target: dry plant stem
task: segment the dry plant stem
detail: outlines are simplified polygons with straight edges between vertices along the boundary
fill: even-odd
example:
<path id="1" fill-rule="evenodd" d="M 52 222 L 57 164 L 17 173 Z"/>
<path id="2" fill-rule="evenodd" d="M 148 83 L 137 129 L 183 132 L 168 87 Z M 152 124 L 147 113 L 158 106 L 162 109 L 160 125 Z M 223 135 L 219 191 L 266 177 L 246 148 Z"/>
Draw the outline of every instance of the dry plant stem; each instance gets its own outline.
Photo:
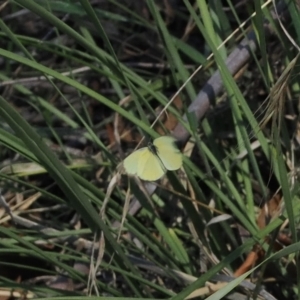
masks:
<path id="1" fill-rule="evenodd" d="M 141 269 L 147 270 L 159 275 L 169 277 L 171 273 L 177 278 L 186 284 L 190 284 L 197 280 L 198 278 L 194 276 L 184 273 L 180 271 L 171 269 L 168 275 L 164 270 L 152 263 L 142 258 L 137 257 L 132 255 L 127 255 L 133 264 Z M 228 283 L 237 278 L 223 274 L 216 274 L 209 280 L 215 282 L 222 282 L 222 283 L 226 282 Z M 208 281 L 205 287 L 199 289 L 195 291 L 185 299 L 191 299 L 196 293 L 198 297 L 200 290 L 202 296 L 205 294 L 210 294 L 211 290 L 207 286 Z M 243 280 L 239 285 L 239 286 L 247 289 L 253 292 L 257 288 L 255 284 L 247 280 Z M 273 296 L 263 289 L 259 289 L 259 295 L 264 299 L 273 300 L 277 300 Z"/>
<path id="2" fill-rule="evenodd" d="M 188 113 L 193 113 L 199 122 L 208 110 L 210 105 L 223 90 L 223 84 L 220 72 L 216 71 L 212 76 L 206 83 L 195 99 L 191 104 L 188 109 Z M 254 31 L 252 29 L 236 48 L 228 57 L 225 63 L 229 71 L 233 76 L 241 70 L 245 64 L 249 62 L 251 58 L 251 54 L 257 50 L 257 39 Z M 180 122 L 175 128 L 173 132 L 173 136 L 180 142 L 185 145 L 189 137 L 189 133 Z M 284 16 L 287 12 L 287 8 L 284 2 L 282 1 L 278 3 L 277 8 L 276 9 L 280 17 L 284 19 Z M 265 21 L 264 27 L 266 39 L 267 38 L 274 33 L 268 21 Z M 278 19 L 277 15 L 272 11 L 272 15 L 274 19 Z M 186 120 L 186 116 L 184 116 L 184 120 Z"/>
<path id="3" fill-rule="evenodd" d="M 210 105 L 223 90 L 223 82 L 219 71 L 216 71 L 206 83 L 188 109 L 188 113 L 193 113 L 199 122 L 203 117 L 209 108 Z M 254 31 L 252 29 L 236 48 L 228 57 L 225 63 L 227 66 L 229 71 L 233 76 L 243 68 L 245 64 L 249 62 L 252 57 L 251 53 L 255 52 L 257 49 L 257 39 Z M 172 135 L 183 145 L 186 143 L 189 137 L 189 133 L 181 123 L 178 123 L 174 130 Z M 287 12 L 287 8 L 284 2 L 280 1 L 277 6 L 277 11 L 278 15 L 272 10 L 272 15 L 275 20 L 277 20 L 279 16 L 285 22 Z M 134 198 L 129 207 L 128 214 L 133 215 L 141 208 L 141 206 L 138 200 Z M 273 34 L 273 30 L 266 20 L 264 26 L 266 39 Z M 155 190 L 156 185 L 147 182 L 150 188 L 146 187 L 148 192 L 150 196 Z M 119 223 L 116 221 L 113 226 L 117 227 Z M 184 120 L 186 120 L 186 116 L 184 116 Z"/>
<path id="4" fill-rule="evenodd" d="M 215 100 L 218 95 L 222 92 L 223 88 L 223 84 L 221 76 L 219 71 L 216 71 L 212 76 L 206 83 L 195 99 L 191 104 L 188 109 L 188 113 L 194 114 L 197 120 L 200 121 L 203 117 L 209 108 L 211 102 Z M 228 57 L 226 61 L 227 68 L 232 75 L 234 75 L 250 60 L 251 56 L 251 51 L 255 51 L 257 47 L 256 42 L 256 38 L 255 34 L 252 30 L 247 36 L 239 45 Z M 189 137 L 189 133 L 184 126 L 180 123 L 178 123 L 173 132 L 173 136 L 180 142 L 185 145 Z M 184 116 L 184 120 L 186 120 L 186 116 Z"/>

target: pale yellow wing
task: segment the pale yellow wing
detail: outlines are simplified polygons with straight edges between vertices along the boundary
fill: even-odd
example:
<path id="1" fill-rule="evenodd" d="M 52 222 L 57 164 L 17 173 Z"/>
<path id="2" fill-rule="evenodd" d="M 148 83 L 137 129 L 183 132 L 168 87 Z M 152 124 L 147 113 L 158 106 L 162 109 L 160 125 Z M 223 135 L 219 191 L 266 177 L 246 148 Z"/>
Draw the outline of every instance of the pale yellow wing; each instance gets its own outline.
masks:
<path id="1" fill-rule="evenodd" d="M 137 175 L 142 179 L 148 181 L 155 181 L 162 177 L 165 174 L 166 170 L 162 164 L 159 158 L 154 154 L 147 148 L 148 151 L 145 151 L 141 156 L 138 165 L 138 170 Z"/>
<path id="2" fill-rule="evenodd" d="M 127 156 L 123 162 L 123 165 L 125 170 L 127 174 L 132 175 L 136 175 L 138 172 L 138 163 L 140 158 L 143 154 L 145 152 L 149 151 L 147 147 L 143 147 L 145 148 L 141 148 L 135 151 L 128 156 Z"/>
<path id="3" fill-rule="evenodd" d="M 173 137 L 167 136 L 163 136 L 156 139 L 155 139 L 153 143 L 156 148 L 157 154 L 159 157 L 164 166 L 167 170 L 175 170 L 179 169 L 182 165 L 182 155 L 179 149 L 176 147 L 175 142 L 176 141 Z"/>
<path id="4" fill-rule="evenodd" d="M 124 160 L 123 165 L 125 170 L 127 174 L 132 175 L 136 175 L 143 180 L 149 181 L 153 181 L 157 180 L 165 174 L 165 170 L 161 163 L 159 158 L 154 154 L 146 147 L 137 150 L 131 154 Z"/>

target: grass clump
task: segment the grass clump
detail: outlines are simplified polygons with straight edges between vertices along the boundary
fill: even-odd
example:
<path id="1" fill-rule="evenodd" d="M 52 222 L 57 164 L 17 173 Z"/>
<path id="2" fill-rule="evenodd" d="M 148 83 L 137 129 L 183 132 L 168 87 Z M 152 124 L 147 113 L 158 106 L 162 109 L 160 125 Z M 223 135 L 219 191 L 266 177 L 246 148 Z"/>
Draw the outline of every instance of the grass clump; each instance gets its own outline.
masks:
<path id="1" fill-rule="evenodd" d="M 0 99 L 1 187 L 1 248 L 0 293 L 18 298 L 73 299 L 86 297 L 132 299 L 182 299 L 198 297 L 202 299 L 244 299 L 250 293 L 252 298 L 289 299 L 298 295 L 298 218 L 299 205 L 298 168 L 298 72 L 299 8 L 293 3 L 274 6 L 273 2 L 233 5 L 230 1 L 221 5 L 211 1 L 157 3 L 153 1 L 131 2 L 104 1 L 100 4 L 87 1 L 48 1 L 14 0 L 2 4 L 0 26 L 1 95 Z M 170 172 L 157 183 L 143 182 L 122 174 L 122 160 L 142 142 L 167 134 L 175 137 L 184 156 L 183 168 L 177 172 Z"/>

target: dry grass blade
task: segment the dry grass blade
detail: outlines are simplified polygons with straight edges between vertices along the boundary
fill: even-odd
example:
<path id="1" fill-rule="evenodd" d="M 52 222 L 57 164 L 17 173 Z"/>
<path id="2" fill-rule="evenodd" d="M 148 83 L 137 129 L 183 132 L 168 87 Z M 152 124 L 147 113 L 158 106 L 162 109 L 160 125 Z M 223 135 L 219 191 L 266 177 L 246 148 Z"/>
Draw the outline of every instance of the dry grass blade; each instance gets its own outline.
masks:
<path id="1" fill-rule="evenodd" d="M 299 58 L 300 54 L 298 54 L 287 66 L 281 75 L 272 88 L 269 97 L 267 98 L 268 102 L 264 118 L 263 119 L 260 124 L 261 130 L 266 126 L 270 119 L 272 119 L 272 132 L 271 136 L 273 137 L 273 141 L 278 141 L 278 135 L 281 129 L 281 124 L 283 119 L 285 108 L 285 103 L 288 92 L 289 80 L 293 70 Z M 275 128 L 277 130 L 277 134 L 275 137 Z"/>

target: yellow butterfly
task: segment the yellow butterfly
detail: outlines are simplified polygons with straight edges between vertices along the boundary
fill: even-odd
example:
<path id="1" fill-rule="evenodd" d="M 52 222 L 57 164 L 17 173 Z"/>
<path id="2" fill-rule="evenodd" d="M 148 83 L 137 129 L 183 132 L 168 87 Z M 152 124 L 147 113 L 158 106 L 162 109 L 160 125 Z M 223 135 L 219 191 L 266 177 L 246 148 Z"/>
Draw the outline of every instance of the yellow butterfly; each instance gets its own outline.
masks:
<path id="1" fill-rule="evenodd" d="M 132 175 L 136 175 L 143 180 L 150 181 L 155 181 L 162 177 L 166 172 L 168 170 L 172 170 L 171 171 L 179 169 L 182 165 L 182 155 L 178 148 L 176 147 L 174 138 L 169 136 L 163 136 L 154 140 L 153 143 L 149 143 L 147 147 L 141 148 L 135 151 L 125 158 L 123 165 L 125 170 L 127 174 Z"/>

